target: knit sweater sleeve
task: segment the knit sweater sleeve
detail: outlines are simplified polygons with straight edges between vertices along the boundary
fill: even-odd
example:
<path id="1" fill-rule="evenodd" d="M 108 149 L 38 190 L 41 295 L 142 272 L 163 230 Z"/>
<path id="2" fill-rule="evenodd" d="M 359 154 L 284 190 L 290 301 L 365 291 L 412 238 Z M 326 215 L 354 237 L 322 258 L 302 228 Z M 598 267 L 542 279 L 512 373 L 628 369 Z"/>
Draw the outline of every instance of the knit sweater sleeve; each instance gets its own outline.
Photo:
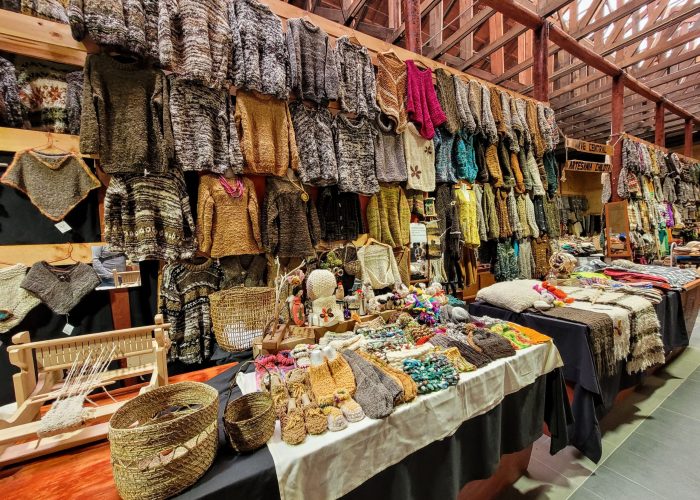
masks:
<path id="1" fill-rule="evenodd" d="M 199 246 L 199 250 L 209 255 L 213 243 L 212 238 L 214 202 L 209 191 L 209 186 L 206 177 L 202 177 L 200 181 L 198 192 L 198 197 L 197 216 L 198 220 L 197 227 L 197 234 Z"/>
<path id="2" fill-rule="evenodd" d="M 174 54 L 175 50 L 173 41 L 174 37 L 172 24 L 174 18 L 177 14 L 177 0 L 160 0 L 158 3 L 158 43 L 159 61 L 162 68 L 173 69 L 175 55 Z"/>
<path id="3" fill-rule="evenodd" d="M 539 238 L 540 232 L 536 221 L 536 217 L 534 205 L 531 199 L 528 195 L 525 195 L 525 199 L 527 216 L 527 220 L 530 230 L 531 236 L 534 238 Z"/>
<path id="4" fill-rule="evenodd" d="M 176 281 L 173 276 L 174 267 L 167 264 L 163 271 L 163 275 L 162 280 L 159 298 L 159 311 L 163 316 L 164 321 L 174 326 L 178 324 L 178 318 L 182 309 L 182 298 L 177 286 Z"/>
<path id="5" fill-rule="evenodd" d="M 81 41 L 84 39 L 86 32 L 84 13 L 84 4 L 83 0 L 69 0 L 66 10 L 73 38 L 77 41 Z"/>
<path id="6" fill-rule="evenodd" d="M 247 209 L 248 213 L 249 222 L 252 228 L 253 236 L 258 248 L 262 248 L 262 239 L 261 235 L 259 213 L 260 211 L 254 185 L 251 180 L 243 179 L 248 197 Z"/>
<path id="7" fill-rule="evenodd" d="M 403 246 L 410 244 L 410 228 L 411 212 L 409 203 L 403 188 L 399 188 L 399 212 L 401 241 L 399 243 Z"/>
<path id="8" fill-rule="evenodd" d="M 402 283 L 401 275 L 398 266 L 397 262 L 392 249 L 386 249 L 389 257 L 394 283 L 395 289 L 399 289 Z"/>
<path id="9" fill-rule="evenodd" d="M 273 193 L 268 191 L 263 201 L 262 218 L 263 233 L 262 236 L 263 245 L 266 252 L 276 256 L 279 242 L 279 212 L 277 204 L 277 200 Z"/>
<path id="10" fill-rule="evenodd" d="M 371 237 L 379 241 L 382 241 L 381 236 L 381 219 L 379 211 L 379 192 L 369 199 L 366 209 L 366 215 L 368 223 L 368 232 Z"/>
<path id="11" fill-rule="evenodd" d="M 298 42 L 297 44 L 298 30 L 297 26 L 298 20 L 292 19 L 288 21 L 286 33 L 284 34 L 288 56 L 289 69 L 289 73 L 288 73 L 290 86 L 292 90 L 301 90 L 301 75 L 298 73 L 301 66 L 299 59 L 300 49 Z"/>
<path id="12" fill-rule="evenodd" d="M 380 110 L 376 100 L 376 80 L 375 78 L 374 67 L 368 55 L 363 68 L 363 81 L 369 114 L 369 118 L 373 119 Z"/>
<path id="13" fill-rule="evenodd" d="M 296 171 L 300 170 L 299 169 L 299 157 L 293 124 L 291 116 L 288 105 L 285 104 L 285 109 L 287 133 L 287 137 L 289 153 L 289 167 Z"/>
<path id="14" fill-rule="evenodd" d="M 153 101 L 155 111 L 157 115 L 154 118 L 158 124 L 161 136 L 163 155 L 163 159 L 167 162 L 166 167 L 174 157 L 174 142 L 170 111 L 170 102 L 168 80 L 162 72 L 158 72 L 156 80 L 156 88 L 154 92 Z"/>
<path id="15" fill-rule="evenodd" d="M 336 51 L 332 46 L 328 37 L 326 39 L 325 77 L 325 87 L 326 97 L 330 100 L 334 100 L 338 98 L 339 77 L 336 59 Z"/>
<path id="16" fill-rule="evenodd" d="M 239 23 L 235 13 L 234 2 L 228 2 L 228 12 L 229 26 L 231 30 L 232 39 L 232 43 L 229 66 L 228 78 L 234 86 L 239 87 L 243 85 L 243 71 L 244 67 L 242 38 L 241 40 Z"/>
<path id="17" fill-rule="evenodd" d="M 318 214 L 316 209 L 313 203 L 310 200 L 307 204 L 307 213 L 309 228 L 309 232 L 311 239 L 312 245 L 315 247 L 321 240 L 321 229 Z"/>
<path id="18" fill-rule="evenodd" d="M 121 179 L 113 175 L 110 181 L 105 197 L 104 204 L 104 238 L 111 250 L 123 251 L 124 243 L 124 231 L 122 225 L 122 215 L 126 209 L 125 187 Z"/>
<path id="19" fill-rule="evenodd" d="M 92 56 L 88 56 L 86 60 L 84 71 L 84 79 L 82 99 L 80 134 L 80 151 L 84 154 L 95 154 L 99 153 L 100 146 L 99 133 L 99 123 L 97 113 L 97 100 L 102 99 L 98 92 L 100 88 L 97 81 L 93 81 L 94 75 L 92 69 Z"/>

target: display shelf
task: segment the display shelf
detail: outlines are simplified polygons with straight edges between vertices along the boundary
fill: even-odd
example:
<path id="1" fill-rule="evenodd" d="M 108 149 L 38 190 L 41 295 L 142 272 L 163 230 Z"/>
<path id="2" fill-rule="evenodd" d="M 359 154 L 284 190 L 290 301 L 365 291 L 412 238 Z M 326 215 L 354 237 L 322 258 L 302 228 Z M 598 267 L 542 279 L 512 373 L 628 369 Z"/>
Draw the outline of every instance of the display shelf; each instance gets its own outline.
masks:
<path id="1" fill-rule="evenodd" d="M 92 263 L 92 246 L 104 246 L 105 242 L 92 242 L 90 243 L 72 243 L 72 249 L 71 258 L 66 257 L 69 252 L 69 244 L 65 243 L 49 244 L 23 245 L 4 245 L 0 246 L 0 268 L 20 263 L 30 266 L 35 263 L 41 261 L 46 261 L 56 265 L 65 265 L 71 263 L 71 259 L 79 262 Z"/>
<path id="2" fill-rule="evenodd" d="M 13 152 L 22 151 L 34 147 L 39 148 L 48 143 L 49 133 L 43 131 L 13 128 L 0 127 L 0 151 L 7 152 Z M 79 136 L 75 135 L 50 133 L 54 146 L 67 151 L 79 153 Z M 96 158 L 96 155 L 79 155 L 88 158 Z"/>
<path id="3" fill-rule="evenodd" d="M 5 10 L 0 10 L 0 48 L 5 51 L 30 57 L 73 65 L 82 66 L 85 60 L 87 49 L 85 44 L 75 41 L 71 34 L 69 25 L 55 22 L 30 16 Z"/>

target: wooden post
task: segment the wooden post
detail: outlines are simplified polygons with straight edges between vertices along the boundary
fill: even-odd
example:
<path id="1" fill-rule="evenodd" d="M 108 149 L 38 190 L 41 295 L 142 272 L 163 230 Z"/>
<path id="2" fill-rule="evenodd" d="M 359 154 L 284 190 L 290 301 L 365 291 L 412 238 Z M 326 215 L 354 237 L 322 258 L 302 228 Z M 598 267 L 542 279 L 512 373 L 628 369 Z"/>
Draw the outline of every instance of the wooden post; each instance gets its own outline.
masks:
<path id="1" fill-rule="evenodd" d="M 655 105 L 655 144 L 662 147 L 665 147 L 665 110 L 664 106 L 662 102 L 657 102 Z"/>
<path id="2" fill-rule="evenodd" d="M 403 0 L 403 11 L 405 26 L 405 45 L 407 50 L 418 54 L 422 54 L 421 26 L 420 5 L 420 0 Z"/>
<path id="3" fill-rule="evenodd" d="M 689 157 L 693 157 L 693 125 L 692 120 L 686 118 L 685 122 L 684 135 L 684 155 Z"/>
<path id="4" fill-rule="evenodd" d="M 548 102 L 549 98 L 549 91 L 548 51 L 549 31 L 549 27 L 548 23 L 544 23 L 533 31 L 533 95 L 536 100 Z"/>
<path id="5" fill-rule="evenodd" d="M 624 131 L 624 86 L 621 75 L 613 77 L 611 103 L 611 131 L 610 140 L 614 145 L 612 163 L 611 185 L 612 189 L 612 201 L 620 201 L 620 197 L 617 193 L 618 180 L 622 169 L 622 144 L 619 139 Z"/>
<path id="6" fill-rule="evenodd" d="M 504 23 L 503 14 L 497 12 L 488 19 L 489 37 L 489 42 L 493 43 L 503 37 L 504 29 Z M 505 70 L 505 60 L 504 49 L 500 48 L 490 55 L 490 62 L 491 72 L 496 76 L 503 74 Z"/>

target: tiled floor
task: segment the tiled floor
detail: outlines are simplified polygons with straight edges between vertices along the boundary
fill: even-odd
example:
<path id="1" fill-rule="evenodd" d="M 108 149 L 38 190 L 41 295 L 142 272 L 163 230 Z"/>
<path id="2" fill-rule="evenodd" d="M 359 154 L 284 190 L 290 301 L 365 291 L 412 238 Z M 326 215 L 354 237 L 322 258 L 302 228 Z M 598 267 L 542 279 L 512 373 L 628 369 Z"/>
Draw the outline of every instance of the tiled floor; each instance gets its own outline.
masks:
<path id="1" fill-rule="evenodd" d="M 644 384 L 615 406 L 601 422 L 603 433 L 603 458 L 596 465 L 570 446 L 553 457 L 548 454 L 549 438 L 544 436 L 535 443 L 528 473 L 502 496 L 506 499 L 531 499 L 620 500 L 633 498 L 637 500 L 672 498 L 676 500 L 700 499 L 700 476 L 697 472 L 697 461 L 700 456 L 700 326 L 691 337 L 691 345 L 667 366 L 644 380 Z"/>

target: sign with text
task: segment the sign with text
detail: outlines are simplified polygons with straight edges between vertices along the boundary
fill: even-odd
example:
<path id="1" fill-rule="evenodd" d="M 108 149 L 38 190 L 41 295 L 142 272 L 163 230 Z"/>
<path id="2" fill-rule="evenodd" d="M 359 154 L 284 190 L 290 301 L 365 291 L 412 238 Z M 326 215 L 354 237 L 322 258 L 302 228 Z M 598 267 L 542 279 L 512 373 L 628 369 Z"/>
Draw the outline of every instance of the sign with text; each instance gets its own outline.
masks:
<path id="1" fill-rule="evenodd" d="M 609 163 L 604 163 L 587 161 L 579 160 L 567 160 L 563 169 L 569 171 L 590 172 L 594 173 L 611 172 L 612 170 L 612 165 Z"/>
<path id="2" fill-rule="evenodd" d="M 566 147 L 572 149 L 583 152 L 596 154 L 611 155 L 613 154 L 613 149 L 611 145 L 601 144 L 570 138 L 566 138 Z"/>

